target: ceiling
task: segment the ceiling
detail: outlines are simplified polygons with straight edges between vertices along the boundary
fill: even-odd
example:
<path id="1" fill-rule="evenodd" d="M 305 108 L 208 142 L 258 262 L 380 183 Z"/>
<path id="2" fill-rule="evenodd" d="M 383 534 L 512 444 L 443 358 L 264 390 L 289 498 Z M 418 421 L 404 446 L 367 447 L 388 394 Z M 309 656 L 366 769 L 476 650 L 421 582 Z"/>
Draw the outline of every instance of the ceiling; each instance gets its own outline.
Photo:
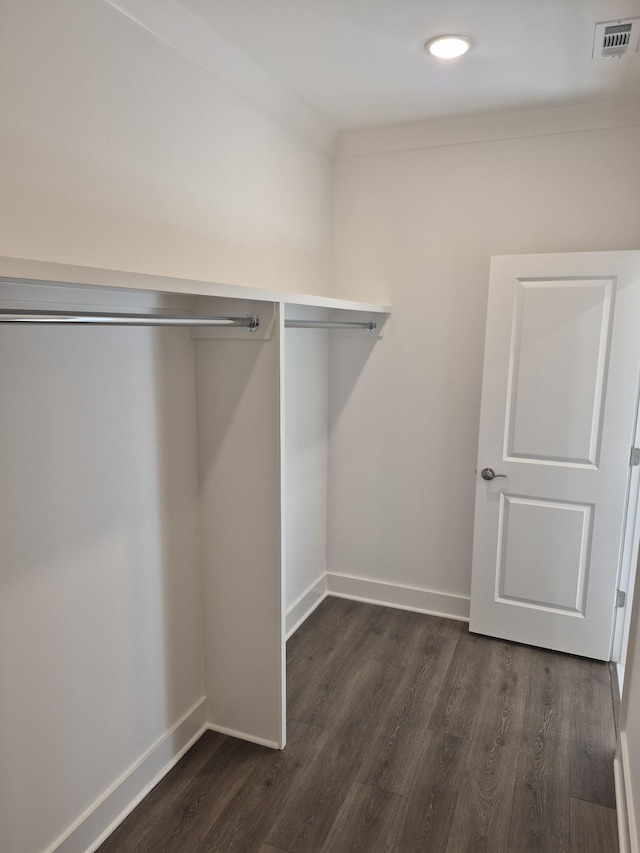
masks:
<path id="1" fill-rule="evenodd" d="M 340 131 L 452 117 L 600 101 L 640 96 L 640 52 L 621 58 L 591 59 L 595 23 L 640 15 L 640 0 L 178 0 L 185 7 L 251 57 Z M 466 57 L 446 64 L 425 54 L 422 43 L 435 34 L 455 32 L 469 35 L 475 45 Z"/>

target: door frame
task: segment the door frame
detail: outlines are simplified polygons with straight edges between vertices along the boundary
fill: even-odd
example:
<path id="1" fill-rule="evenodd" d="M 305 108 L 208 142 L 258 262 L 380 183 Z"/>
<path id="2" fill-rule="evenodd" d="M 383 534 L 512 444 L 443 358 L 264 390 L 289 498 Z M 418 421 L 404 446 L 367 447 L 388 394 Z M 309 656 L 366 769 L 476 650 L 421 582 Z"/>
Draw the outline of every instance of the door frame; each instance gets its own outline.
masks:
<path id="1" fill-rule="evenodd" d="M 624 682 L 624 675 L 632 617 L 632 606 L 640 552 L 640 466 L 629 466 L 623 536 L 622 537 L 617 584 L 617 589 L 625 593 L 625 605 L 615 611 L 610 660 L 616 664 L 619 689 L 622 695 Z M 633 447 L 640 448 L 640 377 L 636 392 L 636 418 Z"/>

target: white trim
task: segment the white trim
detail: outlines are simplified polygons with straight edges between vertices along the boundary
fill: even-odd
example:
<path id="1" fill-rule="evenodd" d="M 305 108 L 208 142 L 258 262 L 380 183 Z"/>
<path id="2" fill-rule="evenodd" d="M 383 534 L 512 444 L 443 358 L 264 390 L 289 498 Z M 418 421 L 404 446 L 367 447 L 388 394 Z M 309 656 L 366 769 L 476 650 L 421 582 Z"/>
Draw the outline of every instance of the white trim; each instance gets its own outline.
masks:
<path id="1" fill-rule="evenodd" d="M 285 345 L 285 311 L 282 305 L 274 312 L 277 326 L 278 348 L 278 417 L 279 427 L 278 431 L 279 451 L 278 463 L 279 467 L 278 490 L 280 509 L 280 562 L 279 583 L 280 605 L 280 669 L 279 673 L 280 699 L 280 740 L 279 747 L 284 748 L 287 740 L 287 665 L 286 636 L 287 617 L 286 610 L 287 589 L 286 532 L 286 397 L 286 385 L 285 378 L 286 368 Z"/>
<path id="2" fill-rule="evenodd" d="M 47 853 L 76 853 L 81 850 L 90 853 L 96 850 L 137 805 L 180 759 L 208 727 L 206 720 L 207 700 L 202 697 L 113 784 L 44 852 Z"/>
<path id="3" fill-rule="evenodd" d="M 616 669 L 616 673 L 619 687 L 620 699 L 622 698 L 622 694 L 624 681 L 625 669 L 625 663 L 619 661 L 617 662 L 614 661 Z"/>
<path id="4" fill-rule="evenodd" d="M 209 730 L 225 735 L 274 749 L 281 749 L 280 745 L 275 741 L 265 739 L 247 734 L 243 732 L 222 726 L 220 726 L 209 723 L 206 727 Z"/>
<path id="5" fill-rule="evenodd" d="M 613 644 L 611 659 L 617 662 L 618 676 L 621 698 L 624 686 L 624 672 L 627 655 L 633 609 L 631 605 L 634 598 L 634 593 L 640 549 L 640 470 L 635 466 L 630 466 L 625 511 L 624 528 L 620 558 L 619 576 L 617 580 L 617 588 L 626 594 L 626 605 L 622 608 L 615 608 Z M 633 443 L 635 447 L 640 446 L 640 385 L 637 392 L 638 398 L 635 415 L 636 420 Z"/>
<path id="6" fill-rule="evenodd" d="M 470 598 L 463 596 L 425 589 L 421 589 L 393 583 L 333 573 L 327 573 L 327 592 L 338 597 L 348 598 L 442 617 L 462 621 L 469 621 Z"/>
<path id="7" fill-rule="evenodd" d="M 598 130 L 640 125 L 640 98 L 625 98 L 611 101 L 498 113 L 415 123 L 367 130 L 346 132 L 339 135 L 336 147 L 336 156 L 343 157 L 367 155 L 387 152 L 417 150 L 445 146 Z"/>
<path id="8" fill-rule="evenodd" d="M 286 640 L 290 637 L 321 603 L 327 595 L 327 577 L 325 573 L 316 581 L 309 586 L 288 608 L 286 614 Z"/>
<path id="9" fill-rule="evenodd" d="M 618 829 L 619 849 L 620 853 L 631 853 L 630 839 L 627 810 L 624 777 L 624 771 L 620 759 L 616 758 L 614 761 L 614 777 L 616 801 L 617 829 Z"/>
<path id="10" fill-rule="evenodd" d="M 631 779 L 629 775 L 629 755 L 626 731 L 620 731 L 618 752 L 614 761 L 614 774 L 617 816 L 620 853 L 638 853 L 639 849 L 636 821 L 634 811 Z"/>

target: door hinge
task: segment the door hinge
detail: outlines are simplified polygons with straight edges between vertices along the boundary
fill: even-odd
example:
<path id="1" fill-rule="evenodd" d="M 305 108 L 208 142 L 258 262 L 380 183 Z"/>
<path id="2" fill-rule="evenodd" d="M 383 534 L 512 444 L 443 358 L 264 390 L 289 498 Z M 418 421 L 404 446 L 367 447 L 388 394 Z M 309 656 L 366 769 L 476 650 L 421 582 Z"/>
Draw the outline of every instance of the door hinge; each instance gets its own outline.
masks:
<path id="1" fill-rule="evenodd" d="M 622 590 L 618 589 L 616 593 L 616 607 L 621 608 L 625 606 L 626 600 L 626 593 Z"/>
<path id="2" fill-rule="evenodd" d="M 630 457 L 630 466 L 640 466 L 640 448 L 632 447 Z"/>

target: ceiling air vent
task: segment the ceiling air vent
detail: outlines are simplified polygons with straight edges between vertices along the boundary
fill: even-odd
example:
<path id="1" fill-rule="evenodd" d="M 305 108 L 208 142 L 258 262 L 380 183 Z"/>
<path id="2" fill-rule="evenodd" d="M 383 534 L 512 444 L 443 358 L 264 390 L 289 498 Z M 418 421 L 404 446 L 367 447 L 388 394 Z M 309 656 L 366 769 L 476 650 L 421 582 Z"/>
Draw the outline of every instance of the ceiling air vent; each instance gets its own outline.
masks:
<path id="1" fill-rule="evenodd" d="M 614 57 L 621 57 L 636 50 L 638 45 L 640 17 L 631 19 L 603 22 L 597 23 L 595 27 L 593 58 Z"/>

